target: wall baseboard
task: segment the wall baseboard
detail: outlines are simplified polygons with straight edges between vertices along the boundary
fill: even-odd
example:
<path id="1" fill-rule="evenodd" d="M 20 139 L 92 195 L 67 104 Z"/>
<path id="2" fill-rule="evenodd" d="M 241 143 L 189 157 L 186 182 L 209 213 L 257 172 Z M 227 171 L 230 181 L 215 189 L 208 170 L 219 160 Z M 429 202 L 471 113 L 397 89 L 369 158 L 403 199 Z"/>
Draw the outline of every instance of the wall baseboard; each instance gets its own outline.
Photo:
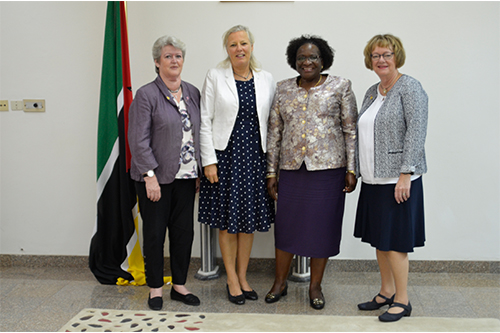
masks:
<path id="1" fill-rule="evenodd" d="M 500 274 L 500 261 L 432 261 L 410 260 L 410 272 L 433 273 L 489 273 Z M 0 254 L 0 267 L 34 267 L 38 268 L 49 267 L 74 268 L 88 268 L 88 256 L 67 256 L 45 255 L 16 255 Z M 337 271 L 344 272 L 378 272 L 378 266 L 376 260 L 351 260 L 333 259 L 328 261 L 327 271 L 333 272 Z M 274 271 L 274 258 L 251 258 L 248 270 L 265 270 Z M 196 268 L 201 266 L 201 258 L 191 258 L 191 265 Z M 221 258 L 216 258 L 216 264 L 223 270 L 224 266 Z M 169 271 L 169 258 L 165 257 L 165 268 Z"/>

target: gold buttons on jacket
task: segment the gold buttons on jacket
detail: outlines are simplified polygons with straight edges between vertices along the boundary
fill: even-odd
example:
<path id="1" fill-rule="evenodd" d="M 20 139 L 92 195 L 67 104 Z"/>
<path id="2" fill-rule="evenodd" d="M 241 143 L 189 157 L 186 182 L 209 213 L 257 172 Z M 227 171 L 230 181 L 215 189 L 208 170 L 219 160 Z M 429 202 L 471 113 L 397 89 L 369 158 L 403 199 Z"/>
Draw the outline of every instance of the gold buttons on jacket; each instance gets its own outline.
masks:
<path id="1" fill-rule="evenodd" d="M 302 120 L 302 124 L 305 124 L 307 122 L 304 120 Z"/>
<path id="2" fill-rule="evenodd" d="M 306 148 L 304 145 L 302 148 L 303 153 L 304 151 L 305 153 Z"/>
<path id="3" fill-rule="evenodd" d="M 307 108 L 305 107 L 307 106 L 303 106 L 303 111 L 306 111 Z"/>
<path id="4" fill-rule="evenodd" d="M 302 134 L 302 138 L 305 138 L 307 136 L 304 134 Z"/>

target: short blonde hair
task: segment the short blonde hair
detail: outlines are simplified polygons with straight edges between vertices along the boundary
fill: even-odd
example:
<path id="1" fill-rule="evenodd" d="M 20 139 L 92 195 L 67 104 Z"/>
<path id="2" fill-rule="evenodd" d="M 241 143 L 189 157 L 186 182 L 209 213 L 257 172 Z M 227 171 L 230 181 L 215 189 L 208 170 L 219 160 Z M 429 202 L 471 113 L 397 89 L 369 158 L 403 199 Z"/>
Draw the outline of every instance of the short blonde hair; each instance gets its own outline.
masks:
<path id="1" fill-rule="evenodd" d="M 241 25 L 236 25 L 226 31 L 223 35 L 223 48 L 227 51 L 229 35 L 235 32 L 244 31 L 246 32 L 252 47 L 254 44 L 254 37 L 248 27 Z M 259 71 L 260 65 L 256 59 L 252 51 L 250 59 L 249 67 L 250 65 L 250 70 L 255 71 Z M 231 67 L 230 56 L 229 58 L 229 54 L 219 65 L 220 67 L 227 68 Z"/>
<path id="2" fill-rule="evenodd" d="M 388 34 L 382 35 L 377 35 L 371 38 L 368 42 L 364 50 L 365 64 L 366 68 L 373 70 L 373 65 L 371 57 L 372 52 L 377 46 L 391 49 L 394 52 L 396 68 L 400 68 L 404 65 L 406 56 L 404 48 L 400 39 L 394 35 Z"/>

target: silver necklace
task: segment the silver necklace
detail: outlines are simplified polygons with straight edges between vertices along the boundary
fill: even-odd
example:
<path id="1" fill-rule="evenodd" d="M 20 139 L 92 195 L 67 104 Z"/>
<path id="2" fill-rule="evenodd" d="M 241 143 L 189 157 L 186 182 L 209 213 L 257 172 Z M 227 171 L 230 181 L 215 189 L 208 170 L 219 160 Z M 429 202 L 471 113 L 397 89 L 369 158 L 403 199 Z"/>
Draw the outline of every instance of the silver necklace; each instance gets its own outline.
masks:
<path id="1" fill-rule="evenodd" d="M 233 69 L 233 73 L 238 76 L 245 79 L 246 80 L 248 80 L 249 75 L 250 77 L 251 72 L 250 69 L 247 76 L 246 77 L 239 74 L 235 72 L 234 71 Z"/>
<path id="2" fill-rule="evenodd" d="M 174 94 L 179 92 L 179 91 L 181 87 L 180 85 L 179 88 L 176 90 L 170 90 L 167 86 L 167 88 L 169 91 L 170 92 Z"/>

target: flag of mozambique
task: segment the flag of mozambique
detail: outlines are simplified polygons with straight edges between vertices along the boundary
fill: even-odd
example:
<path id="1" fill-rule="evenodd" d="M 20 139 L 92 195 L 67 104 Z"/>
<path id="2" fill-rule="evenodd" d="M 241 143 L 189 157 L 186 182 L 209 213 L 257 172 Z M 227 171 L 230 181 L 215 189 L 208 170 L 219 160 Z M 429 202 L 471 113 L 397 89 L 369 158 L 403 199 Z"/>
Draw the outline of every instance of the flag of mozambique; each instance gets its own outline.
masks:
<path id="1" fill-rule="evenodd" d="M 145 284 L 144 265 L 138 238 L 138 223 L 137 202 L 133 182 L 128 174 L 130 162 L 130 153 L 127 142 L 128 116 L 129 107 L 132 101 L 132 97 L 128 45 L 127 25 L 125 3 L 109 1 L 107 5 L 99 110 L 98 125 L 97 170 L 97 212 L 96 223 L 90 246 L 89 265 L 91 270 L 99 282 L 106 284 Z"/>

